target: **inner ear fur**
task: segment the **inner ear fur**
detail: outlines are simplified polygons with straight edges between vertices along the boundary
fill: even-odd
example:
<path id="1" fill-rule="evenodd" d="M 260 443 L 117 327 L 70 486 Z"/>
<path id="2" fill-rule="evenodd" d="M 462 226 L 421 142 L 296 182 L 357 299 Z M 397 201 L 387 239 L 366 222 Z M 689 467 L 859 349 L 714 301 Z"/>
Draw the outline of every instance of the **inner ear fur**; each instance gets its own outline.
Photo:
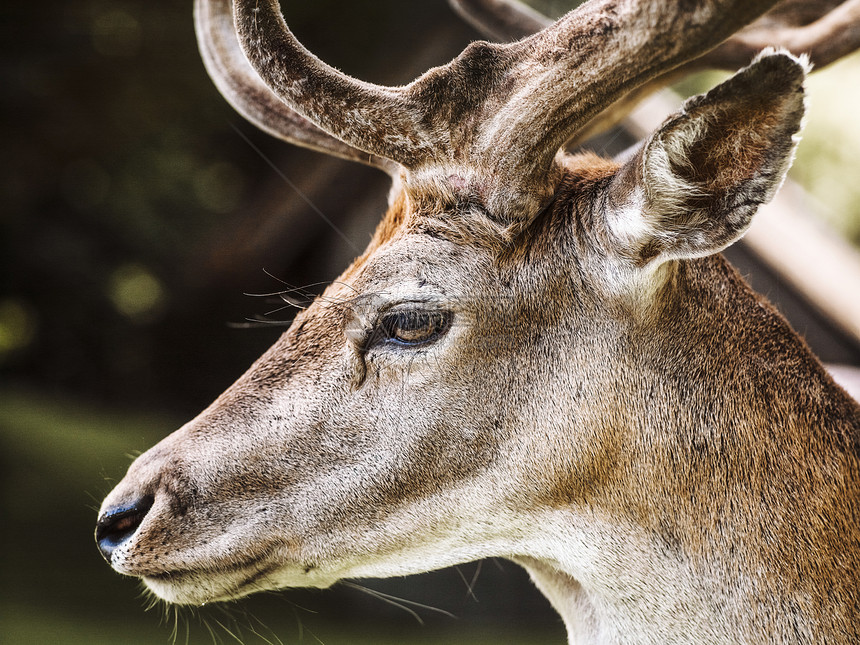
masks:
<path id="1" fill-rule="evenodd" d="M 791 164 L 805 112 L 804 80 L 808 69 L 807 61 L 785 52 L 765 51 L 752 64 L 706 94 L 691 98 L 649 138 L 639 153 L 624 166 L 617 177 L 613 202 L 624 205 L 609 216 L 609 224 L 622 248 L 621 252 L 641 266 L 657 261 L 705 256 L 720 251 L 743 235 L 759 205 L 770 201 L 781 185 Z"/>

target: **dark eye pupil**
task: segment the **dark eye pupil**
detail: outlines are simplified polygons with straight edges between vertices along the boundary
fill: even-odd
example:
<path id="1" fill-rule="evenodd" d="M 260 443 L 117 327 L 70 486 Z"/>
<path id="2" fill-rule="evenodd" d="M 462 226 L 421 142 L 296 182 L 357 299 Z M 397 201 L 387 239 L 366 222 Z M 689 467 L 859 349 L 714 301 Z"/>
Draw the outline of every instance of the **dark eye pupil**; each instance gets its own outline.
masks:
<path id="1" fill-rule="evenodd" d="M 448 324 L 448 316 L 441 312 L 433 312 L 413 310 L 388 314 L 382 320 L 382 335 L 387 339 L 410 345 L 414 345 L 427 342 L 434 339 L 446 331 Z"/>

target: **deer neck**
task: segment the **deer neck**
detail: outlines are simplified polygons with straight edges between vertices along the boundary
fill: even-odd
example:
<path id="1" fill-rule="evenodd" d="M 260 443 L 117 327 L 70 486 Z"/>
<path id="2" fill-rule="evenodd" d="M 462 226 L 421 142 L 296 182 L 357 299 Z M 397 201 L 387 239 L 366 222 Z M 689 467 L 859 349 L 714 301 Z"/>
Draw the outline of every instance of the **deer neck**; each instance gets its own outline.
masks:
<path id="1" fill-rule="evenodd" d="M 555 496 L 554 506 L 541 520 L 542 536 L 529 555 L 515 558 L 564 618 L 572 643 L 656 642 L 789 642 L 799 634 L 815 639 L 828 589 L 814 586 L 824 580 L 831 589 L 851 584 L 850 569 L 860 564 L 845 560 L 857 535 L 859 490 L 848 482 L 857 480 L 860 407 L 837 389 L 804 344 L 771 306 L 753 292 L 720 256 L 678 264 L 667 288 L 665 304 L 647 338 L 634 333 L 617 343 L 613 373 L 591 390 L 604 398 L 607 415 L 590 421 L 602 426 L 602 438 L 591 446 L 601 463 L 589 469 L 599 475 L 565 505 Z M 809 499 L 838 512 L 824 521 L 809 505 Z M 804 559 L 790 556 L 798 544 L 817 545 Z M 851 617 L 830 615 L 834 626 L 850 625 Z"/>

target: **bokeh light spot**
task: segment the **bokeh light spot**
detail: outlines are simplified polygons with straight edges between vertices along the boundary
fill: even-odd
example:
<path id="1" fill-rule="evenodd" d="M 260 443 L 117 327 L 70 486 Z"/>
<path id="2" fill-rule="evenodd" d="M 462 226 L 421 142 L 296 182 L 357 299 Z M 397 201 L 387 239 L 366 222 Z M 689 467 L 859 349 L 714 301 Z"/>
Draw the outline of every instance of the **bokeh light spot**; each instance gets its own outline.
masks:
<path id="1" fill-rule="evenodd" d="M 200 204 L 209 210 L 219 213 L 226 213 L 234 210 L 237 206 L 242 194 L 245 182 L 243 173 L 233 164 L 225 162 L 216 162 L 201 169 L 195 173 L 193 183 L 195 195 Z"/>
<path id="2" fill-rule="evenodd" d="M 0 300 L 0 363 L 4 362 L 13 354 L 27 348 L 36 339 L 38 324 L 36 312 L 22 300 L 11 298 Z"/>
<path id="3" fill-rule="evenodd" d="M 128 264 L 120 267 L 112 274 L 109 289 L 109 296 L 116 310 L 123 315 L 135 321 L 144 323 L 151 322 L 158 317 L 164 307 L 166 298 L 164 289 L 160 281 L 144 266 L 137 264 Z"/>

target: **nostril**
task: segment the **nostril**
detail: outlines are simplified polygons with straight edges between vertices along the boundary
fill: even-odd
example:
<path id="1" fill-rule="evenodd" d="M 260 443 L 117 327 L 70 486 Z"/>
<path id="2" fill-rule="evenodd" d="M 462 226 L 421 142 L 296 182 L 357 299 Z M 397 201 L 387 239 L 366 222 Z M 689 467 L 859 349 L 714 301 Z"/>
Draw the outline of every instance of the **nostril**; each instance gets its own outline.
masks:
<path id="1" fill-rule="evenodd" d="M 107 509 L 97 522 L 95 537 L 100 551 L 105 559 L 109 562 L 113 551 L 131 537 L 140 525 L 153 504 L 154 500 L 153 496 L 145 496 L 129 505 Z"/>

